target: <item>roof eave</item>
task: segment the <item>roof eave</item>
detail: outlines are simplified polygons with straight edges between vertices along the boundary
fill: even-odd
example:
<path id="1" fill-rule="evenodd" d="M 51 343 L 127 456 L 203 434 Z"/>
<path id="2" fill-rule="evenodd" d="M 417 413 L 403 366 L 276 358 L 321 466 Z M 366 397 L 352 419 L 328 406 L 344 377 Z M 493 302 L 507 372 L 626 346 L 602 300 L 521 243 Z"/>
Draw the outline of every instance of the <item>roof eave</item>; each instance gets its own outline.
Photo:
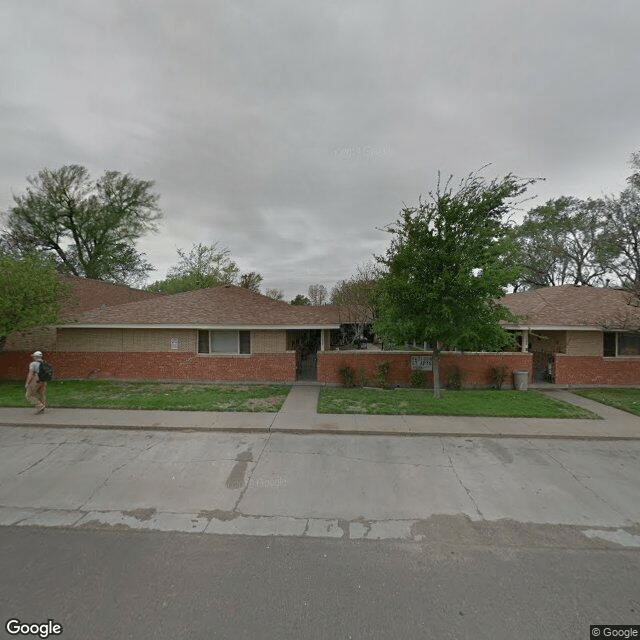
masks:
<path id="1" fill-rule="evenodd" d="M 297 325 L 293 324 L 275 325 L 249 325 L 233 324 L 229 325 L 183 324 L 156 324 L 126 323 L 70 323 L 66 324 L 56 325 L 57 328 L 64 329 L 72 329 L 76 328 L 85 329 L 159 329 L 182 330 L 186 329 L 193 330 L 197 329 L 208 330 L 290 330 L 339 329 L 341 324 L 311 324 Z"/>
<path id="2" fill-rule="evenodd" d="M 502 326 L 506 329 L 515 330 L 530 330 L 555 331 L 559 330 L 582 331 L 602 331 L 609 330 L 604 327 L 596 325 L 556 325 L 534 324 L 529 324 L 521 323 L 523 324 L 506 323 Z"/>

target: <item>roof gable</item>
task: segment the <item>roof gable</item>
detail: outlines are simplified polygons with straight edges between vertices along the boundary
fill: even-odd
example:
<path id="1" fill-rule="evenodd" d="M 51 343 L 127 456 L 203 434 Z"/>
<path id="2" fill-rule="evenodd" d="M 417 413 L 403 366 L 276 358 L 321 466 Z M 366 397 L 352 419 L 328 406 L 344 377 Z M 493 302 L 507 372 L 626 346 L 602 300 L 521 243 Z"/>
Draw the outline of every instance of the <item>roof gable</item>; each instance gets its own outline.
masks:
<path id="1" fill-rule="evenodd" d="M 75 276 L 61 274 L 59 278 L 71 287 L 69 293 L 63 301 L 60 316 L 64 320 L 70 320 L 78 318 L 87 311 L 105 306 L 113 306 L 156 297 L 162 294 L 130 288 L 129 286 Z"/>
<path id="2" fill-rule="evenodd" d="M 294 306 L 236 286 L 219 286 L 211 288 L 159 296 L 116 306 L 88 311 L 78 318 L 78 325 L 102 326 L 106 325 L 125 326 L 142 326 L 223 327 L 251 327 L 276 326 L 327 327 L 340 325 L 336 307 L 322 306 Z"/>

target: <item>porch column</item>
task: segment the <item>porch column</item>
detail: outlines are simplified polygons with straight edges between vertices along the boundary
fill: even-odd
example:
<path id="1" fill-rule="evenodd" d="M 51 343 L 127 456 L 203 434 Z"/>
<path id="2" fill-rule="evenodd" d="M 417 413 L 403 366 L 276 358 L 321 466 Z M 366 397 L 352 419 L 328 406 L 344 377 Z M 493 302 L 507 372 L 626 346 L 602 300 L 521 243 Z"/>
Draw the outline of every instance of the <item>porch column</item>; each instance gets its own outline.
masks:
<path id="1" fill-rule="evenodd" d="M 521 336 L 522 334 L 521 347 L 521 352 L 523 352 L 524 353 L 528 351 L 528 344 L 529 330 L 523 330 Z"/>
<path id="2" fill-rule="evenodd" d="M 321 351 L 325 351 L 325 330 L 323 329 L 321 329 L 321 334 L 320 349 Z"/>

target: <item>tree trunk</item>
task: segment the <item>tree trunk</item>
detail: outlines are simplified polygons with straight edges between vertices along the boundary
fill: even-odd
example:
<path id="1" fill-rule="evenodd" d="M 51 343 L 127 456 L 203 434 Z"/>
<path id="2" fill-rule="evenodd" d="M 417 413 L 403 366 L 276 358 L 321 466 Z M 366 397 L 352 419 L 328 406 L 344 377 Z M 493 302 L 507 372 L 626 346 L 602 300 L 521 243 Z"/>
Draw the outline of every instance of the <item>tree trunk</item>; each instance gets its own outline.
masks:
<path id="1" fill-rule="evenodd" d="M 439 342 L 433 350 L 432 360 L 433 370 L 433 391 L 435 399 L 442 399 L 442 394 L 440 376 L 440 345 Z"/>

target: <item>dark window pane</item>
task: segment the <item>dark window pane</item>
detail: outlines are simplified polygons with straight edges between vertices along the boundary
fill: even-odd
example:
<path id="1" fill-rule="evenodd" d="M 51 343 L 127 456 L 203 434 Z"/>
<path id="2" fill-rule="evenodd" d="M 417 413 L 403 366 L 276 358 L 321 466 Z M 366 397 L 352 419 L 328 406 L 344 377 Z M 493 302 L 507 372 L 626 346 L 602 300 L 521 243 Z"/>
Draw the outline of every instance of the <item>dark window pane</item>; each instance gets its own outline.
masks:
<path id="1" fill-rule="evenodd" d="M 616 357 L 616 347 L 615 332 L 603 332 L 603 357 Z"/>
<path id="2" fill-rule="evenodd" d="M 250 341 L 250 331 L 239 331 L 240 343 L 240 354 L 251 354 Z"/>
<path id="3" fill-rule="evenodd" d="M 640 355 L 640 335 L 637 333 L 620 333 L 618 336 L 618 356 L 631 356 Z"/>
<path id="4" fill-rule="evenodd" d="M 198 353 L 209 353 L 209 330 L 198 330 Z"/>

